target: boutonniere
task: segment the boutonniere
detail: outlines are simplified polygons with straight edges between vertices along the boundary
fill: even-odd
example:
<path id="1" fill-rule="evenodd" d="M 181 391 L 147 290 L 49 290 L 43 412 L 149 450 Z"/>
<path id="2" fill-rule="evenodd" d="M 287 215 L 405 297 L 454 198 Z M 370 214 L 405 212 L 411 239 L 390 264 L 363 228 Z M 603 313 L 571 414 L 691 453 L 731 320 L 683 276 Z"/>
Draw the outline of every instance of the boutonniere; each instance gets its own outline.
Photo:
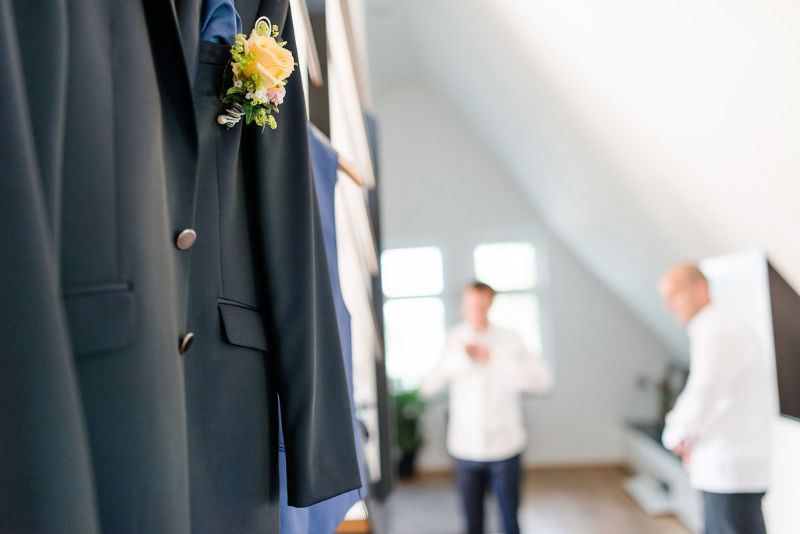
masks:
<path id="1" fill-rule="evenodd" d="M 277 129 L 277 122 L 274 115 L 278 113 L 286 92 L 285 88 L 286 80 L 294 70 L 295 64 L 291 51 L 285 48 L 287 43 L 281 40 L 278 25 L 272 25 L 267 17 L 262 17 L 257 20 L 249 36 L 237 34 L 231 52 L 230 68 L 226 69 L 221 99 L 225 106 L 223 113 L 218 116 L 218 123 L 231 128 L 244 117 L 246 124 L 254 123 L 262 128 L 268 126 L 272 129 Z"/>

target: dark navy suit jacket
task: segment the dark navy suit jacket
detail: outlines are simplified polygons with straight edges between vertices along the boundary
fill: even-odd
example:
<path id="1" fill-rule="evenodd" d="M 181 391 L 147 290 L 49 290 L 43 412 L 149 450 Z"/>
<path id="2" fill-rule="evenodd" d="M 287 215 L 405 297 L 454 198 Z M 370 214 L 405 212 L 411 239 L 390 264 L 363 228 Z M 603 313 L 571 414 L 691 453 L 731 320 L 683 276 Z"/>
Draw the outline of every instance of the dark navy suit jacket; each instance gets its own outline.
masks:
<path id="1" fill-rule="evenodd" d="M 216 124 L 213 94 L 221 53 L 199 43 L 202 0 L 16 0 L 0 3 L 1 118 L 4 130 L 0 151 L 0 418 L 0 532 L 277 532 L 277 397 L 280 393 L 287 448 L 288 502 L 301 507 L 359 487 L 348 396 L 331 287 L 309 161 L 304 101 L 298 74 L 290 81 L 277 132 L 252 128 L 224 131 Z M 236 3 L 246 30 L 263 14 L 280 26 L 291 50 L 294 46 L 287 0 L 243 0 Z M 198 238 L 189 249 L 175 239 L 191 228 Z M 188 333 L 194 333 L 194 344 L 184 354 Z M 216 209 L 208 200 L 216 188 Z"/>

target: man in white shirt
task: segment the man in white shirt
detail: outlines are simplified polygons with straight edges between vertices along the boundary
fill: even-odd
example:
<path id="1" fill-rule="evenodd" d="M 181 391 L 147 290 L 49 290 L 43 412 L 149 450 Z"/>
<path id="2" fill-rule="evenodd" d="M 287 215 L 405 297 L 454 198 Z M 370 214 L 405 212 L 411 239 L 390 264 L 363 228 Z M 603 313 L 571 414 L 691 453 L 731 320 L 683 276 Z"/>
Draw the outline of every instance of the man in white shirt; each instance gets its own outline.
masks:
<path id="1" fill-rule="evenodd" d="M 708 281 L 696 265 L 673 266 L 660 280 L 660 291 L 664 301 L 678 322 L 687 326 L 691 347 L 689 378 L 672 411 L 668 414 L 662 440 L 666 447 L 682 458 L 693 487 L 702 491 L 705 513 L 705 534 L 761 534 L 766 532 L 761 506 L 761 501 L 768 487 L 770 466 L 770 392 L 767 362 L 755 333 L 749 325 L 711 304 Z"/>
<path id="2" fill-rule="evenodd" d="M 447 446 L 456 463 L 456 478 L 469 534 L 483 533 L 484 495 L 490 486 L 497 499 L 505 531 L 509 534 L 519 534 L 518 512 L 521 472 L 521 457 L 527 443 L 522 402 L 522 393 L 542 393 L 552 388 L 552 375 L 544 362 L 529 351 L 517 333 L 491 325 L 487 317 L 496 292 L 486 284 L 475 282 L 465 289 L 462 302 L 463 321 L 449 331 L 441 358 L 421 387 L 421 393 L 428 397 L 450 387 L 450 405 Z"/>

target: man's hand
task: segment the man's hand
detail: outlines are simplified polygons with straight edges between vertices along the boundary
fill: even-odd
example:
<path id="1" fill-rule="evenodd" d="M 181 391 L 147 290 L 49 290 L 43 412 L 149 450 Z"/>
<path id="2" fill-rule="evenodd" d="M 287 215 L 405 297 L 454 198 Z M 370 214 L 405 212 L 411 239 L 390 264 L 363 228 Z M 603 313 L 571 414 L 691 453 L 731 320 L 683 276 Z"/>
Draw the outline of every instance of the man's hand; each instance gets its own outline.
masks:
<path id="1" fill-rule="evenodd" d="M 691 444 L 687 441 L 683 441 L 674 448 L 672 452 L 680 457 L 682 461 L 685 472 L 690 472 L 691 458 L 692 448 Z"/>
<path id="2" fill-rule="evenodd" d="M 473 361 L 477 363 L 487 363 L 490 358 L 490 352 L 488 348 L 484 346 L 476 344 L 468 344 L 465 348 L 466 352 Z"/>

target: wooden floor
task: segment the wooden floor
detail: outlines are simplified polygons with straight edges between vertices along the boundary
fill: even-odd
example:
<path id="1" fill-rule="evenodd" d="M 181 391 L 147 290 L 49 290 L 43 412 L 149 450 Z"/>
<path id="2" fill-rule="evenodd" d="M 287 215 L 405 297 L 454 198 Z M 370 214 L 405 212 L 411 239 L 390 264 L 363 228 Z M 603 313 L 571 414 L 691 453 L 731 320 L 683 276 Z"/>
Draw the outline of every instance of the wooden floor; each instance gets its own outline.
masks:
<path id="1" fill-rule="evenodd" d="M 528 534 L 688 534 L 688 530 L 672 517 L 652 518 L 647 516 L 621 487 L 628 476 L 620 467 L 610 467 L 536 469 L 526 473 L 520 515 L 522 532 Z M 427 475 L 407 483 L 399 483 L 379 515 L 382 528 L 375 530 L 389 534 L 460 534 L 462 530 L 461 516 L 451 476 L 447 475 Z M 494 505 L 491 500 L 487 504 L 487 533 L 502 533 Z"/>

